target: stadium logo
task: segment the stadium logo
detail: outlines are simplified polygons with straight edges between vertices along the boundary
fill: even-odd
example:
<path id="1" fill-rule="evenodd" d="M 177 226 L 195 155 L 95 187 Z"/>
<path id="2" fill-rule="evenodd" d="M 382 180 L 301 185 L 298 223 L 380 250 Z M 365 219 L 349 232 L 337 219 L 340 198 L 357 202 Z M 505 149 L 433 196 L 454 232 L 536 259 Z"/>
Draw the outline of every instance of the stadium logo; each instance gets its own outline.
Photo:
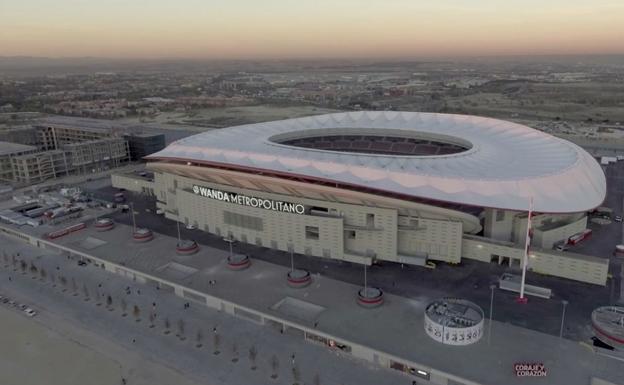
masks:
<path id="1" fill-rule="evenodd" d="M 201 186 L 193 185 L 192 190 L 194 194 L 224 202 L 265 209 L 269 210 L 302 215 L 305 213 L 305 207 L 301 204 L 247 196 L 242 194 L 233 193 Z"/>

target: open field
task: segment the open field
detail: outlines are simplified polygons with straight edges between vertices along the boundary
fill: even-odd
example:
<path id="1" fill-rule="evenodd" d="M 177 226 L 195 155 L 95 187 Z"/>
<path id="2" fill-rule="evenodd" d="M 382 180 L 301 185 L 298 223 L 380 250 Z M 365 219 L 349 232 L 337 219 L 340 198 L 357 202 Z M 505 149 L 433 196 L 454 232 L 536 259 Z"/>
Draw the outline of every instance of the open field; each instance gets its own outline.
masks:
<path id="1" fill-rule="evenodd" d="M 286 106 L 264 105 L 256 105 L 252 106 L 245 106 L 225 107 L 207 108 L 185 112 L 163 112 L 156 116 L 152 117 L 131 118 L 125 119 L 122 121 L 167 124 L 214 128 L 219 128 L 244 124 L 261 122 L 337 112 L 339 110 L 312 106 Z"/>
<path id="2" fill-rule="evenodd" d="M 84 329 L 76 328 L 63 322 L 53 322 L 40 314 L 32 319 L 28 319 L 16 310 L 2 305 L 0 309 L 0 345 L 0 383 L 4 385 L 103 385 L 120 384 L 122 378 L 126 378 L 128 384 L 157 385 L 168 385 L 172 384 L 187 385 L 195 384 L 173 370 L 147 360 L 137 354 Z"/>

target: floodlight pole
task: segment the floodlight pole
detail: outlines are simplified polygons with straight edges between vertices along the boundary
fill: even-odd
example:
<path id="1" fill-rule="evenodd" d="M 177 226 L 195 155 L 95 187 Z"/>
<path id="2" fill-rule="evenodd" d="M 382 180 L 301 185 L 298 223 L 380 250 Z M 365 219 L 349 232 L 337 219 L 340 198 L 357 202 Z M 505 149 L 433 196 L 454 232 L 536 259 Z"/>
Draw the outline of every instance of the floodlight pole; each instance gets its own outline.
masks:
<path id="1" fill-rule="evenodd" d="M 295 272 L 294 271 L 294 246 L 291 242 L 290 248 L 291 264 L 291 273 Z"/>
<path id="2" fill-rule="evenodd" d="M 524 295 L 525 288 L 526 272 L 528 263 L 528 259 L 529 249 L 531 238 L 531 220 L 533 209 L 533 197 L 531 197 L 529 201 L 529 205 L 527 219 L 527 225 L 526 236 L 525 247 L 522 266 L 522 272 L 520 292 L 519 302 L 523 303 L 527 301 Z"/>
<path id="3" fill-rule="evenodd" d="M 364 292 L 365 296 L 367 292 L 367 266 L 368 265 L 364 264 Z"/>
<path id="4" fill-rule="evenodd" d="M 568 305 L 568 301 L 566 300 L 562 300 L 561 302 L 563 306 L 562 313 L 560 329 L 559 338 L 561 339 L 563 335 L 564 324 L 565 318 L 566 306 Z"/>
<path id="5" fill-rule="evenodd" d="M 130 202 L 130 206 L 132 218 L 133 224 L 133 232 L 136 232 L 136 223 L 134 209 L 133 202 Z"/>
<path id="6" fill-rule="evenodd" d="M 491 292 L 490 305 L 489 314 L 488 335 L 488 345 L 490 344 L 491 336 L 492 321 L 493 315 L 494 295 L 494 291 L 496 287 L 495 283 L 490 285 Z"/>
<path id="7" fill-rule="evenodd" d="M 179 221 L 177 221 L 177 229 L 178 241 L 178 245 L 181 241 L 180 226 L 180 225 Z"/>

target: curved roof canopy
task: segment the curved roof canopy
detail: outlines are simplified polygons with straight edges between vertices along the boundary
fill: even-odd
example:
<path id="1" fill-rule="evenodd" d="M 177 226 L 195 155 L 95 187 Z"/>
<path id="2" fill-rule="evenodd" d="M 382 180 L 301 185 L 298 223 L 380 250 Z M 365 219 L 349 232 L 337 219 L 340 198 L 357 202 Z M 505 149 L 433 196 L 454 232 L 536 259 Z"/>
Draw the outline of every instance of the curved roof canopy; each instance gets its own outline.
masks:
<path id="1" fill-rule="evenodd" d="M 500 120 L 473 116 L 408 112 L 348 112 L 245 125 L 210 131 L 178 140 L 159 152 L 147 157 L 148 160 L 172 160 L 231 166 L 241 169 L 264 170 L 332 181 L 421 198 L 466 205 L 523 211 L 527 211 L 529 198 L 534 197 L 534 211 L 556 213 L 578 212 L 593 209 L 604 201 L 606 190 L 605 175 L 595 159 L 577 145 L 522 125 Z"/>

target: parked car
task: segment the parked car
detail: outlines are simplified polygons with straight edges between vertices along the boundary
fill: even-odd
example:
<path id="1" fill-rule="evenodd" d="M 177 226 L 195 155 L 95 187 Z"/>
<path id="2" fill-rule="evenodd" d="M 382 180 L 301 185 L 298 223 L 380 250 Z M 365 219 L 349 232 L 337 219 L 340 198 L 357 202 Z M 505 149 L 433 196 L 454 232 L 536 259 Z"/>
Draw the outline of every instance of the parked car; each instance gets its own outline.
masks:
<path id="1" fill-rule="evenodd" d="M 615 221 L 618 222 L 622 222 L 623 219 L 622 216 L 618 215 L 617 214 L 614 218 Z"/>
<path id="2" fill-rule="evenodd" d="M 32 317 L 36 315 L 37 314 L 34 310 L 30 308 L 26 308 L 24 311 L 27 316 Z"/>
<path id="3" fill-rule="evenodd" d="M 86 264 L 86 262 L 82 260 L 78 260 L 77 262 L 78 266 L 85 266 Z"/>
<path id="4" fill-rule="evenodd" d="M 558 251 L 566 251 L 570 248 L 569 247 L 568 245 L 564 243 L 559 243 L 561 244 L 556 245 L 555 249 Z"/>
<path id="5" fill-rule="evenodd" d="M 191 230 L 193 230 L 197 228 L 198 227 L 193 224 L 190 224 L 190 223 L 186 225 L 186 229 Z"/>
<path id="6" fill-rule="evenodd" d="M 161 215 L 162 215 L 166 212 L 164 210 L 159 208 L 159 209 L 156 210 L 156 214 Z"/>

